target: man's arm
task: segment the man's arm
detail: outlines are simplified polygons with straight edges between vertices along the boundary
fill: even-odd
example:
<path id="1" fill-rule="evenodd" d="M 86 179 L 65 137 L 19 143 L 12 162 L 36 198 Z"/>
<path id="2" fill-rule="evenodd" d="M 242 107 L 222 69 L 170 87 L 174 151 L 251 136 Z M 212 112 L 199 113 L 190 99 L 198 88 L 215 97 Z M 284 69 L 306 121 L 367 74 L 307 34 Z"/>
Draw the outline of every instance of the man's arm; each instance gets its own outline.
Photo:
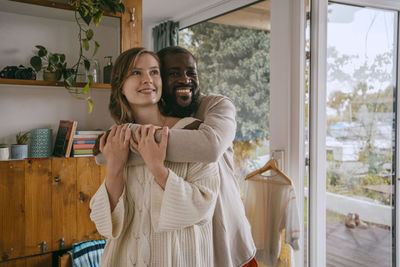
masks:
<path id="1" fill-rule="evenodd" d="M 171 129 L 169 132 L 166 160 L 174 162 L 203 162 L 205 163 L 217 161 L 222 154 L 231 146 L 235 136 L 236 128 L 236 119 L 235 121 L 236 111 L 234 105 L 230 99 L 222 96 L 210 95 L 204 97 L 201 102 L 198 110 L 196 114 L 197 118 L 204 121 L 200 126 L 198 130 Z M 128 164 L 138 164 L 143 162 L 137 154 L 133 156 L 131 152 L 128 160 Z M 159 142 L 161 135 L 159 130 L 156 135 L 156 140 Z M 132 131 L 136 130 L 135 125 L 132 125 Z"/>

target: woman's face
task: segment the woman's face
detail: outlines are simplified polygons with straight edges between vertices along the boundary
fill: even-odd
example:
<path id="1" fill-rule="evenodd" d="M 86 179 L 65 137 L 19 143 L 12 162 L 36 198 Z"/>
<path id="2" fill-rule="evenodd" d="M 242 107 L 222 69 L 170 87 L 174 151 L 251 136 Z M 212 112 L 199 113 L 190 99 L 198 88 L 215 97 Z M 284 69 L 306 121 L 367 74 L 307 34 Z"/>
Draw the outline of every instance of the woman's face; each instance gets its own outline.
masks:
<path id="1" fill-rule="evenodd" d="M 129 76 L 124 83 L 122 88 L 122 92 L 130 104 L 132 106 L 155 104 L 160 100 L 162 92 L 162 83 L 160 74 L 159 65 L 158 61 L 151 55 L 147 53 L 140 55 L 133 69 L 131 69 L 127 76 Z"/>

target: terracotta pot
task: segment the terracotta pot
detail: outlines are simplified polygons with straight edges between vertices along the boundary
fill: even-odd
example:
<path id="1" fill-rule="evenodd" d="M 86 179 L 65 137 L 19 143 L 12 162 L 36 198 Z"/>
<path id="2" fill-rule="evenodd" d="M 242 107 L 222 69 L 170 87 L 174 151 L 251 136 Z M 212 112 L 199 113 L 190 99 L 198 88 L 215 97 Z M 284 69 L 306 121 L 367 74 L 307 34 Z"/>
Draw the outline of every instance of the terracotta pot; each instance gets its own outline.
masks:
<path id="1" fill-rule="evenodd" d="M 46 81 L 57 81 L 57 76 L 56 72 L 50 72 L 44 71 L 43 75 L 43 79 Z"/>

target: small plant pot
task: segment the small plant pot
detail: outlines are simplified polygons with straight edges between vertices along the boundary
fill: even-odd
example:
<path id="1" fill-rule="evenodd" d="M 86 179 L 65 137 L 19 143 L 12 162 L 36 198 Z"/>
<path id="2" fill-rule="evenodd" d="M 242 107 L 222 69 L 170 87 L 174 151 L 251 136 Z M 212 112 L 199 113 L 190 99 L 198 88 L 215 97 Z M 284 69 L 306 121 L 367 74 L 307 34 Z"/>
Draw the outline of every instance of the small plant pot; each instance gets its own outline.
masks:
<path id="1" fill-rule="evenodd" d="M 23 159 L 28 157 L 28 145 L 26 144 L 22 145 L 12 144 L 11 147 L 11 158 L 14 159 Z"/>
<path id="2" fill-rule="evenodd" d="M 7 147 L 1 146 L 0 149 L 0 160 L 8 160 L 9 158 L 9 148 Z"/>
<path id="3" fill-rule="evenodd" d="M 57 73 L 55 72 L 50 72 L 44 71 L 43 75 L 43 79 L 46 81 L 53 81 L 53 82 L 57 81 Z"/>

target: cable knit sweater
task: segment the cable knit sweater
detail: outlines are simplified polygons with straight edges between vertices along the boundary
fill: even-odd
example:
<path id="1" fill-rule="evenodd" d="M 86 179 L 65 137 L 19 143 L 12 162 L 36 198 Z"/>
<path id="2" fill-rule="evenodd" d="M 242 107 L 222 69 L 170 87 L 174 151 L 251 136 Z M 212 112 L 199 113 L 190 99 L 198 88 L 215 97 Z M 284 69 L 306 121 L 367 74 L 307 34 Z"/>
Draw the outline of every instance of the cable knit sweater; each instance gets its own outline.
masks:
<path id="1" fill-rule="evenodd" d="M 124 177 L 125 184 L 123 192 L 115 209 L 111 212 L 107 191 L 104 182 L 100 187 L 90 202 L 91 211 L 90 217 L 94 222 L 100 234 L 108 238 L 100 266 L 119 266 L 190 267 L 200 267 L 213 266 L 212 218 L 214 211 L 220 181 L 216 163 L 181 163 L 165 162 L 165 166 L 169 169 L 169 175 L 164 191 L 156 182 L 153 176 L 145 165 L 133 166 L 126 166 Z M 179 127 L 189 121 L 183 118 L 174 128 Z"/>

